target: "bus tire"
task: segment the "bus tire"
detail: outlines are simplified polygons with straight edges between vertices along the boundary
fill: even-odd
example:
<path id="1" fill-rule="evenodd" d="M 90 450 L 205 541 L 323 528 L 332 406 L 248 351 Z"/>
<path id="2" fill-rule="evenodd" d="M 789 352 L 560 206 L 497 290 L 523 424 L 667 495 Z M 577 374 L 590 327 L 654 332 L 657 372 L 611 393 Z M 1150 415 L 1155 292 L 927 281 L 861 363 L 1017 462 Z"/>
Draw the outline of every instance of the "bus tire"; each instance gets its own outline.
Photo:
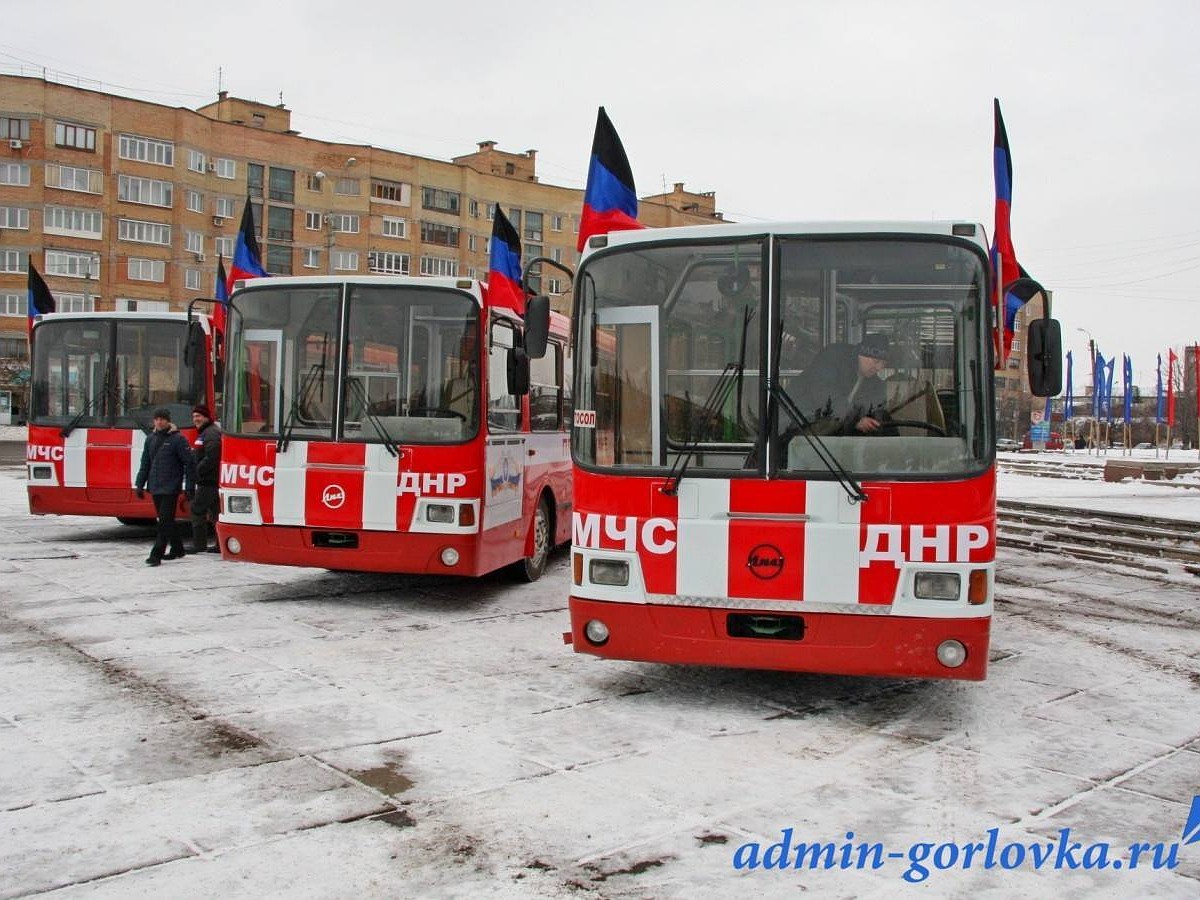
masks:
<path id="1" fill-rule="evenodd" d="M 521 581 L 531 583 L 537 581 L 545 571 L 549 555 L 553 547 L 552 521 L 549 505 L 545 496 L 541 496 L 535 509 L 531 523 L 533 535 L 533 548 L 530 555 L 519 562 L 514 566 L 515 573 Z"/>

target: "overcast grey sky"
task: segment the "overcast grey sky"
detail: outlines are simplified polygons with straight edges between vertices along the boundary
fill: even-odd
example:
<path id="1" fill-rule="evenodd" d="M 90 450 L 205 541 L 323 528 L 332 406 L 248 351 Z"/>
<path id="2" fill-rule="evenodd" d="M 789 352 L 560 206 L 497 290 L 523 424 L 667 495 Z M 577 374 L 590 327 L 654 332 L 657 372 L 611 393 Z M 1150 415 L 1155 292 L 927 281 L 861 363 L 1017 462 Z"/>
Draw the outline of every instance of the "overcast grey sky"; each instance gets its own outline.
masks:
<path id="1" fill-rule="evenodd" d="M 363 0 L 198 6 L 141 2 L 10 0 L 0 47 L 0 72 L 52 70 L 56 79 L 172 105 L 195 107 L 216 97 L 219 70 L 230 94 L 289 106 L 295 127 L 309 137 L 365 143 L 448 160 L 487 138 L 509 152 L 537 148 L 541 180 L 582 188 L 597 106 L 605 105 L 627 149 L 640 196 L 682 180 L 690 190 L 715 191 L 719 207 L 730 219 L 971 219 L 993 230 L 992 99 L 1001 99 L 1014 162 L 1013 238 L 1020 263 L 1053 291 L 1067 349 L 1085 357 L 1088 329 L 1105 355 L 1131 353 L 1139 383 L 1153 387 L 1155 354 L 1200 339 L 1200 195 L 1198 118 L 1200 2 L 1020 1 L 999 3 L 881 0 L 745 0 L 738 4 L 700 0 L 608 0 L 602 4 L 509 2 L 403 3 Z"/>

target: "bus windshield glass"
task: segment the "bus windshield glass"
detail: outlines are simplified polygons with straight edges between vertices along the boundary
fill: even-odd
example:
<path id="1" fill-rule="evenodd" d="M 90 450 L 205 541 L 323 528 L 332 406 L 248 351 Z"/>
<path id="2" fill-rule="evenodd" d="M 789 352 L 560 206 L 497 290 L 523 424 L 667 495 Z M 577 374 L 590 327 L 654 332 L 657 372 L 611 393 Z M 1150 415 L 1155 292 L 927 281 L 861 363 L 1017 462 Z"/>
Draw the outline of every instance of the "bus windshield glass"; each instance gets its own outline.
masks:
<path id="1" fill-rule="evenodd" d="M 988 465 L 991 430 L 984 256 L 974 245 L 941 236 L 777 236 L 732 243 L 671 242 L 617 246 L 586 261 L 578 278 L 581 364 L 577 408 L 594 411 L 595 426 L 575 429 L 576 459 L 586 466 L 667 470 L 686 462 L 688 472 L 828 479 L 838 466 L 855 477 L 922 477 L 974 473 Z"/>
<path id="2" fill-rule="evenodd" d="M 35 340 L 31 420 L 34 424 L 82 427 L 115 427 L 151 429 L 153 410 L 164 407 L 171 411 L 173 421 L 187 423 L 193 405 L 204 400 L 205 387 L 203 344 L 193 332 L 192 348 L 187 349 L 189 326 L 185 321 L 124 318 L 66 319 L 59 321 L 50 318 L 38 324 Z"/>
<path id="3" fill-rule="evenodd" d="M 345 286 L 257 287 L 237 294 L 231 332 L 226 409 L 232 433 L 375 442 L 453 443 L 471 438 L 477 431 L 479 385 L 476 361 L 479 312 L 474 298 L 458 290 L 407 285 L 350 284 Z"/>

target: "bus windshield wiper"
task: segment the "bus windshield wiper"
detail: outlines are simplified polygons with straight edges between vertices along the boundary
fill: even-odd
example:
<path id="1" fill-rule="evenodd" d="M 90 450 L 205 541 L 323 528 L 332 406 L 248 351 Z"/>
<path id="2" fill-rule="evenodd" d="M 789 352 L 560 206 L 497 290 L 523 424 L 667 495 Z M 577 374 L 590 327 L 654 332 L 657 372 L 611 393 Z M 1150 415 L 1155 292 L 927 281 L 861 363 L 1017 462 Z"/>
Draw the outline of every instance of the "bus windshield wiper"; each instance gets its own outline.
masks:
<path id="1" fill-rule="evenodd" d="M 770 390 L 772 396 L 783 410 L 792 418 L 818 458 L 835 477 L 846 492 L 852 503 L 865 503 L 869 498 L 859 483 L 853 478 L 836 457 L 813 430 L 811 421 L 799 408 L 788 394 L 777 385 L 771 385 Z"/>
<path id="2" fill-rule="evenodd" d="M 698 417 L 692 419 L 693 424 L 698 419 L 702 424 L 710 421 L 725 405 L 742 371 L 742 367 L 740 363 L 729 362 L 725 366 L 713 386 Z M 692 435 L 673 465 L 666 482 L 661 489 L 662 493 L 671 496 L 676 496 L 681 481 L 685 474 L 690 461 L 701 443 L 700 429 L 694 426 L 690 429 Z"/>
<path id="3" fill-rule="evenodd" d="M 307 404 L 314 387 L 319 381 L 321 390 L 320 399 L 323 399 L 324 381 L 328 351 L 328 334 L 324 333 L 323 338 L 321 359 L 312 365 L 302 381 L 298 392 L 290 408 L 281 430 L 281 434 L 276 444 L 277 452 L 286 452 L 290 442 L 291 435 L 296 423 L 299 419 L 300 412 Z"/>
<path id="4" fill-rule="evenodd" d="M 80 424 L 87 415 L 95 410 L 98 402 L 107 398 L 116 406 L 117 394 L 113 378 L 114 368 L 111 361 L 105 370 L 104 380 L 100 387 L 100 391 L 96 393 L 59 433 L 64 438 L 68 437 Z"/>
<path id="5" fill-rule="evenodd" d="M 375 429 L 390 455 L 394 457 L 398 456 L 398 445 L 377 416 L 372 413 L 369 408 L 369 399 L 364 388 L 357 377 L 346 378 L 346 383 L 355 389 L 355 395 L 361 402 L 363 406 L 363 414 Z"/>

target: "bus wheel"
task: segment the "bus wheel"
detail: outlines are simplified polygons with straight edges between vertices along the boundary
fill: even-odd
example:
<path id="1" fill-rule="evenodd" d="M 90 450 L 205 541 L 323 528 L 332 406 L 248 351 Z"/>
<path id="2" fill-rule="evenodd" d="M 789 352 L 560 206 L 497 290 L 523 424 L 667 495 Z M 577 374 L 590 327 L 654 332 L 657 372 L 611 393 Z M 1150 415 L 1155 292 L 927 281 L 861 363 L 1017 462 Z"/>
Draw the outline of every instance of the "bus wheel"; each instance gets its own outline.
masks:
<path id="1" fill-rule="evenodd" d="M 139 527 L 147 527 L 156 525 L 156 520 L 151 518 L 117 517 L 117 521 L 123 525 Z"/>
<path id="2" fill-rule="evenodd" d="M 545 571 L 552 544 L 550 512 L 547 500 L 543 496 L 539 501 L 534 513 L 532 522 L 533 540 L 532 554 L 515 565 L 516 574 L 522 581 L 533 582 L 539 579 Z"/>

